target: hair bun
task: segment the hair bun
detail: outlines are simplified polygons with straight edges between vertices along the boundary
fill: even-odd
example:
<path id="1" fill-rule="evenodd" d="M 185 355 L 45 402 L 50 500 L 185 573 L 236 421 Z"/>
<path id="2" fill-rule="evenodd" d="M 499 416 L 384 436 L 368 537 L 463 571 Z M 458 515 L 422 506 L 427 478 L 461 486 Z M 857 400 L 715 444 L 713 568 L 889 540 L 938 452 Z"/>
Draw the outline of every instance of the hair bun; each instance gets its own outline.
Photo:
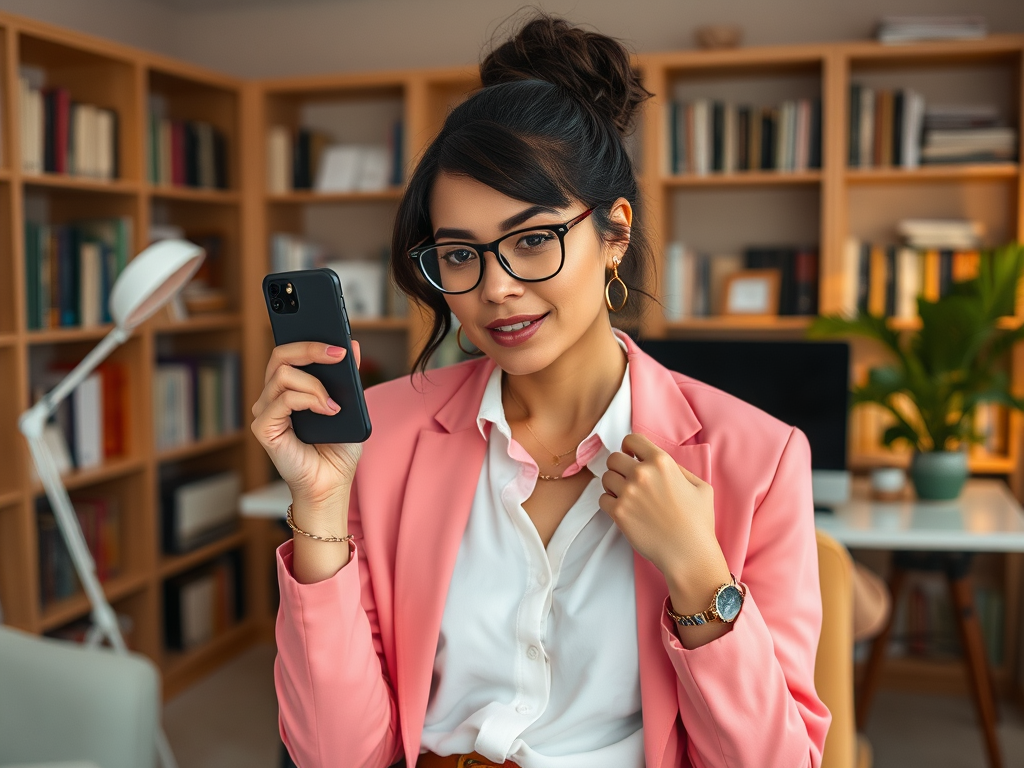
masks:
<path id="1" fill-rule="evenodd" d="M 494 48 L 485 58 L 479 67 L 483 86 L 528 79 L 542 80 L 564 88 L 590 107 L 598 114 L 610 120 L 623 136 L 630 131 L 640 104 L 652 95 L 642 85 L 631 64 L 629 53 L 620 42 L 610 37 L 575 26 L 563 19 L 545 14 L 539 14 L 530 18 L 510 39 Z"/>

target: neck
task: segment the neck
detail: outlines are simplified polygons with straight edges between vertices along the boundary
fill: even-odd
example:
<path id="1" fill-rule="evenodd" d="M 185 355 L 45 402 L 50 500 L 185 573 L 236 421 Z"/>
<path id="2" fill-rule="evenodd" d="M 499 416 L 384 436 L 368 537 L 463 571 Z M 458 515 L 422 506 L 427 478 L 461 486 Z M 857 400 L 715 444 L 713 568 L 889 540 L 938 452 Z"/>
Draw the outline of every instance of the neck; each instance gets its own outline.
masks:
<path id="1" fill-rule="evenodd" d="M 551 448 L 560 451 L 568 446 L 569 441 L 581 439 L 592 429 L 607 408 L 621 384 L 626 366 L 626 359 L 608 321 L 595 323 L 579 341 L 543 370 L 531 374 L 506 377 L 506 387 L 514 393 L 514 399 L 506 392 L 504 403 L 506 413 L 511 415 L 513 421 L 528 421 L 539 434 L 552 440 Z"/>

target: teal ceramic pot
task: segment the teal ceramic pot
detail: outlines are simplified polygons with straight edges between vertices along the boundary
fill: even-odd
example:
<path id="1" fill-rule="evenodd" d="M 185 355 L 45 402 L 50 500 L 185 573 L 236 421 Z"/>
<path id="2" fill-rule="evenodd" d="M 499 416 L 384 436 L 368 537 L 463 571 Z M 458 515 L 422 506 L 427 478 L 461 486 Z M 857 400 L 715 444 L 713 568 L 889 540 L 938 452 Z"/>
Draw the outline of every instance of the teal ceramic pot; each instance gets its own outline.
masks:
<path id="1" fill-rule="evenodd" d="M 910 475 L 918 497 L 927 500 L 951 500 L 958 497 L 969 474 L 966 451 L 939 451 L 933 452 L 915 453 L 910 466 Z"/>

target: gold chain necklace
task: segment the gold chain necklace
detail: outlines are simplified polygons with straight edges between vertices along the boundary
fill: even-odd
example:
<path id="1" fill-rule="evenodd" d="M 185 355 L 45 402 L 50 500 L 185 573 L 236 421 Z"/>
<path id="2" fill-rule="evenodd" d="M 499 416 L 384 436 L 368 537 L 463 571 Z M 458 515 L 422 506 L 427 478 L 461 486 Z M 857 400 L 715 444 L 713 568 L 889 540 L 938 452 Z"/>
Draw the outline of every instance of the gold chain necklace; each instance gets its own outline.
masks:
<path id="1" fill-rule="evenodd" d="M 563 457 L 576 452 L 576 447 L 570 449 L 558 455 L 544 444 L 537 435 L 525 419 L 523 424 L 541 447 L 546 451 L 552 455 L 552 462 L 557 466 Z M 506 381 L 505 384 L 505 389 L 513 400 L 524 413 L 528 415 L 528 411 L 518 399 Z M 563 475 L 546 475 L 538 473 L 539 479 L 551 481 L 563 479 Z"/>

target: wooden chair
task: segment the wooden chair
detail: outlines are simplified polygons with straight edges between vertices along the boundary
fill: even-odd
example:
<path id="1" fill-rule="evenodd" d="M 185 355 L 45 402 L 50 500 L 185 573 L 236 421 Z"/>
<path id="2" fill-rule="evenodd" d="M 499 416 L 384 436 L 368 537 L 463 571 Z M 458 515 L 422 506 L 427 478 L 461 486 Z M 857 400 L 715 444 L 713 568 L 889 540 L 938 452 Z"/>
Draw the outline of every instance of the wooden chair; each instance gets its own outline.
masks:
<path id="1" fill-rule="evenodd" d="M 853 564 L 847 549 L 826 534 L 817 531 L 819 574 L 823 607 L 823 623 L 816 657 L 815 683 L 818 694 L 831 713 L 833 721 L 826 739 L 821 768 L 871 768 L 872 754 L 869 742 L 856 731 L 854 696 L 853 635 Z"/>

